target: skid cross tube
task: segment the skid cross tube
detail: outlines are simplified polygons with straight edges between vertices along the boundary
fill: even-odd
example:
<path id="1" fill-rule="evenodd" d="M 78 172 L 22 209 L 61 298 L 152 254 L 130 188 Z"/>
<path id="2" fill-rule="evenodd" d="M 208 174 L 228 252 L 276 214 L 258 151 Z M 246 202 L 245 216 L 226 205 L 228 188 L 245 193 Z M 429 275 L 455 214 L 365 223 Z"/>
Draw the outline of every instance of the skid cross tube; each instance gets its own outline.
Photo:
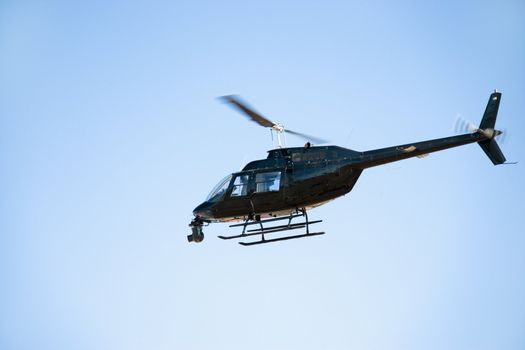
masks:
<path id="1" fill-rule="evenodd" d="M 227 236 L 220 235 L 218 238 L 225 240 L 242 238 L 261 235 L 261 240 L 253 242 L 239 242 L 242 246 L 247 246 L 259 244 L 268 243 L 279 241 L 321 235 L 325 232 L 310 232 L 309 225 L 322 222 L 322 220 L 309 221 L 308 215 L 305 208 L 298 208 L 288 216 L 263 220 L 252 219 L 255 216 L 251 216 L 242 223 L 238 224 L 230 225 L 230 227 L 243 227 L 242 233 L 237 235 Z M 306 233 L 298 235 L 287 236 L 270 239 L 266 239 L 265 234 L 294 230 L 306 227 Z M 267 227 L 262 225 L 271 222 L 282 221 L 284 220 L 288 220 L 287 224 Z M 306 221 L 292 224 L 292 220 L 298 217 L 304 217 Z M 255 225 L 258 224 L 260 228 L 246 230 L 249 225 Z"/>
<path id="2" fill-rule="evenodd" d="M 266 230 L 268 231 L 263 231 L 257 230 L 256 232 L 242 233 L 238 235 L 226 236 L 221 235 L 217 237 L 224 240 L 226 240 L 247 237 L 260 235 L 264 233 L 271 233 L 283 231 L 292 230 L 302 228 L 305 226 L 296 226 L 288 229 L 272 230 L 270 232 L 270 228 Z"/>
<path id="3" fill-rule="evenodd" d="M 242 223 L 230 225 L 228 226 L 230 227 L 239 227 L 244 226 L 253 225 L 261 223 L 265 223 L 290 219 L 303 216 L 302 212 L 301 214 L 290 214 L 289 216 L 285 217 L 281 217 L 268 219 L 260 220 L 259 221 L 255 220 L 251 222 L 247 222 L 251 219 L 246 220 Z"/>

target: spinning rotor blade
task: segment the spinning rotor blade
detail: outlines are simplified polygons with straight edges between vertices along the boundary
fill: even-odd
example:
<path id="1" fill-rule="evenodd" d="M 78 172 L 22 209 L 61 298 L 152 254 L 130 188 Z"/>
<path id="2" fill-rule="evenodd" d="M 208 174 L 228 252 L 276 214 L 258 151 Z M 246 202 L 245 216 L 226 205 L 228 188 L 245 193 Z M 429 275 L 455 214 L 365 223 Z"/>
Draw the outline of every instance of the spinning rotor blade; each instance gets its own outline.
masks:
<path id="1" fill-rule="evenodd" d="M 276 126 L 276 124 L 267 119 L 248 107 L 243 103 L 234 95 L 228 95 L 220 97 L 223 101 L 230 103 L 236 107 L 239 110 L 245 114 L 253 121 L 264 127 L 270 127 Z"/>
<path id="2" fill-rule="evenodd" d="M 328 143 L 328 141 L 323 139 L 318 138 L 305 134 L 293 131 L 288 129 L 284 129 L 284 131 L 288 133 L 299 137 L 312 142 L 315 144 L 321 144 Z"/>
<path id="3" fill-rule="evenodd" d="M 468 121 L 467 121 L 462 118 L 458 116 L 456 119 L 455 128 L 454 132 L 459 133 L 470 133 L 474 132 L 478 130 L 478 127 L 472 123 Z"/>
<path id="4" fill-rule="evenodd" d="M 237 109 L 243 113 L 249 118 L 253 121 L 262 126 L 270 128 L 277 132 L 286 132 L 317 144 L 328 143 L 326 140 L 301 133 L 284 128 L 282 124 L 273 122 L 264 117 L 249 107 L 245 103 L 241 101 L 239 97 L 235 95 L 228 95 L 226 96 L 218 97 L 222 100 L 233 105 Z"/>
<path id="5" fill-rule="evenodd" d="M 501 130 L 500 129 L 501 133 L 499 135 L 495 136 L 496 140 L 501 144 L 504 144 L 507 136 L 508 136 L 508 131 L 505 129 Z"/>
<path id="6" fill-rule="evenodd" d="M 456 117 L 455 127 L 454 129 L 455 133 L 472 133 L 478 131 L 483 132 L 483 130 L 481 130 L 474 124 L 462 118 L 458 115 L 457 119 Z M 496 134 L 495 138 L 500 144 L 504 144 L 505 142 L 506 137 L 508 133 L 506 129 L 502 129 L 504 130 L 499 130 L 497 131 L 501 133 Z"/>

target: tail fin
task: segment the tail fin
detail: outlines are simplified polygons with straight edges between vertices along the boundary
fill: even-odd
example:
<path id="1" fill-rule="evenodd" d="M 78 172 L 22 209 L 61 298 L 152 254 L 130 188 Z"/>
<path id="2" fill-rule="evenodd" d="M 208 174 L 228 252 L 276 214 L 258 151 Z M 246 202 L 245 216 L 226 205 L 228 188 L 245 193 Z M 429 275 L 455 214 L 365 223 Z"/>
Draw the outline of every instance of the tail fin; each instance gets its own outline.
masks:
<path id="1" fill-rule="evenodd" d="M 483 150 L 487 155 L 494 165 L 497 165 L 505 163 L 506 159 L 502 152 L 497 143 L 494 139 L 492 139 L 488 140 L 482 141 L 478 143 Z"/>
<path id="2" fill-rule="evenodd" d="M 495 92 L 491 94 L 485 111 L 478 130 L 484 133 L 490 135 L 489 139 L 478 143 L 483 150 L 487 155 L 494 165 L 502 164 L 505 163 L 506 159 L 494 138 L 502 132 L 494 130 L 501 98 L 501 93 L 495 91 Z"/>
<path id="3" fill-rule="evenodd" d="M 501 93 L 495 91 L 495 92 L 491 94 L 485 111 L 481 122 L 479 128 L 483 130 L 488 128 L 490 129 L 494 129 L 501 98 Z"/>

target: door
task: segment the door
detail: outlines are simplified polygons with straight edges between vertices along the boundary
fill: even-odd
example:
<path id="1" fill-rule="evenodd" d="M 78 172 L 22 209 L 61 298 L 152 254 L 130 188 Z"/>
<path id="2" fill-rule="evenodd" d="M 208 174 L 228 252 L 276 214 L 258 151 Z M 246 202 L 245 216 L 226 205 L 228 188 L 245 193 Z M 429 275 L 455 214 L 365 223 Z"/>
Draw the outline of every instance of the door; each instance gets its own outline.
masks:
<path id="1" fill-rule="evenodd" d="M 221 211 L 224 217 L 240 217 L 249 215 L 252 211 L 252 207 L 250 201 L 250 178 L 252 177 L 250 173 L 241 173 L 235 175 L 230 188 L 226 194 L 223 201 L 221 201 Z"/>
<path id="2" fill-rule="evenodd" d="M 251 180 L 252 184 L 250 187 L 253 191 L 250 197 L 254 212 L 258 214 L 269 213 L 280 209 L 283 204 L 282 177 L 282 171 L 266 171 L 264 172 L 259 172 L 255 173 Z"/>

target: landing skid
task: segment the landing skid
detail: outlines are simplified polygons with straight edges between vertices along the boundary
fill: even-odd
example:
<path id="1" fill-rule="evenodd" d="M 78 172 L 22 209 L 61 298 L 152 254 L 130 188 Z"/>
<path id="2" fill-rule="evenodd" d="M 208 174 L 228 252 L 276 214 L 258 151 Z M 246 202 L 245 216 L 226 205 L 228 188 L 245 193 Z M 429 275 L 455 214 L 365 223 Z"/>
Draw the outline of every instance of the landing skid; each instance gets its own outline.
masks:
<path id="1" fill-rule="evenodd" d="M 302 209 L 298 209 L 295 214 L 291 214 L 287 217 L 275 218 L 263 220 L 257 219 L 250 222 L 248 218 L 243 224 L 238 224 L 230 225 L 230 227 L 243 227 L 242 233 L 238 235 L 226 236 L 219 235 L 218 238 L 225 240 L 233 239 L 237 239 L 259 235 L 261 235 L 261 240 L 252 242 L 239 242 L 242 246 L 247 246 L 270 243 L 280 241 L 294 239 L 303 238 L 325 234 L 325 232 L 309 232 L 309 225 L 322 222 L 322 220 L 309 221 L 305 208 Z M 306 233 L 302 234 L 275 238 L 271 239 L 266 239 L 264 234 L 273 233 L 293 230 L 301 228 L 306 228 Z M 266 227 L 263 225 L 272 222 L 280 221 L 282 220 L 288 220 L 288 223 L 284 225 Z M 298 217 L 305 217 L 305 221 L 291 224 L 291 221 Z M 253 225 L 259 225 L 259 228 L 247 230 L 247 227 Z"/>
<path id="2" fill-rule="evenodd" d="M 313 233 L 304 234 L 300 235 L 288 236 L 278 238 L 270 239 L 263 239 L 259 241 L 251 242 L 239 242 L 240 245 L 247 246 L 262 244 L 270 243 L 280 241 L 294 239 L 310 237 L 325 234 L 325 232 L 315 232 Z"/>

